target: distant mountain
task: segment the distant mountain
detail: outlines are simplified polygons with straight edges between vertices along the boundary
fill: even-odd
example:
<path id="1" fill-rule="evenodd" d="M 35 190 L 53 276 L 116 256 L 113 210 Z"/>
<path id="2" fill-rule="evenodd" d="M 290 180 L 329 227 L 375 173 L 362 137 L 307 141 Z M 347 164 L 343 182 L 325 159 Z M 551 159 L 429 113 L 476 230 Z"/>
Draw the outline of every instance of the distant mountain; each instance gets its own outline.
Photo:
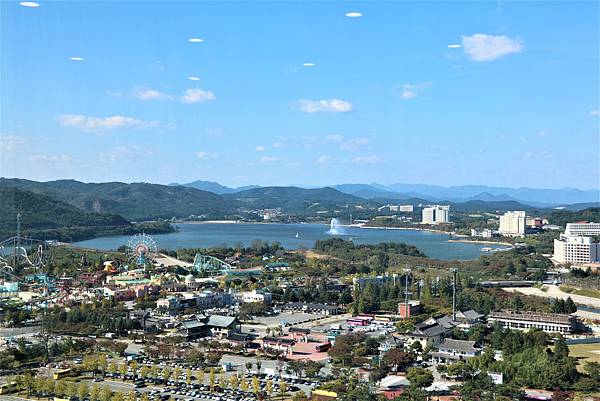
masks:
<path id="1" fill-rule="evenodd" d="M 117 182 L 103 183 L 84 183 L 73 180 L 62 180 L 46 182 L 40 182 L 18 179 L 0 179 L 0 187 L 10 186 L 46 195 L 58 200 L 65 202 L 85 211 L 101 213 L 109 213 L 121 215 L 131 220 L 138 221 L 170 218 L 174 216 L 180 218 L 187 217 L 191 214 L 221 217 L 229 211 L 220 196 L 213 193 L 180 186 L 171 186 L 143 183 L 133 183 L 129 184 Z"/>
<path id="2" fill-rule="evenodd" d="M 600 202 L 590 202 L 588 203 L 580 203 L 568 205 L 559 206 L 559 208 L 563 210 L 574 211 L 581 211 L 586 209 L 593 208 L 599 209 L 600 207 Z M 599 221 L 600 223 L 600 218 Z"/>
<path id="3" fill-rule="evenodd" d="M 409 198 L 409 196 L 380 188 L 367 184 L 343 184 L 331 186 L 341 192 L 359 197 L 366 199 L 382 198 L 399 199 L 405 199 Z"/>
<path id="4" fill-rule="evenodd" d="M 343 193 L 333 188 L 328 187 L 313 189 L 309 189 L 294 187 L 261 187 L 243 191 L 236 193 L 222 195 L 225 199 L 231 202 L 235 202 L 236 206 L 250 209 L 273 208 L 282 208 L 285 212 L 305 215 L 307 212 L 314 213 L 321 211 L 330 211 L 333 209 L 338 209 L 361 204 L 368 204 L 369 202 L 355 196 Z M 372 205 L 377 205 L 373 201 Z"/>
<path id="5" fill-rule="evenodd" d="M 543 189 L 523 187 L 519 188 L 495 187 L 483 185 L 471 185 L 446 187 L 434 185 L 418 184 L 398 184 L 383 186 L 378 185 L 378 188 L 384 187 L 391 191 L 400 193 L 409 194 L 433 200 L 446 199 L 459 201 L 472 199 L 485 200 L 478 197 L 482 194 L 487 194 L 484 196 L 503 196 L 524 203 L 540 205 L 542 204 L 547 205 L 566 204 L 590 202 L 596 202 L 600 201 L 600 190 L 583 190 L 571 188 L 553 189 Z"/>
<path id="6" fill-rule="evenodd" d="M 235 188 L 224 186 L 216 182 L 199 180 L 197 180 L 192 182 L 184 184 L 173 183 L 168 185 L 175 186 L 181 186 L 198 189 L 204 191 L 211 192 L 219 195 L 238 192 L 259 187 L 255 185 L 251 185 Z"/>
<path id="7" fill-rule="evenodd" d="M 87 229 L 93 229 L 124 228 L 130 227 L 131 223 L 122 217 L 114 214 L 102 214 L 83 211 L 65 202 L 59 201 L 45 195 L 12 187 L 0 186 L 0 232 L 0 238 L 11 236 L 15 233 L 17 212 L 21 214 L 21 227 L 23 235 L 30 235 L 45 232 L 52 232 L 56 234 L 60 230 L 76 228 L 80 230 Z"/>

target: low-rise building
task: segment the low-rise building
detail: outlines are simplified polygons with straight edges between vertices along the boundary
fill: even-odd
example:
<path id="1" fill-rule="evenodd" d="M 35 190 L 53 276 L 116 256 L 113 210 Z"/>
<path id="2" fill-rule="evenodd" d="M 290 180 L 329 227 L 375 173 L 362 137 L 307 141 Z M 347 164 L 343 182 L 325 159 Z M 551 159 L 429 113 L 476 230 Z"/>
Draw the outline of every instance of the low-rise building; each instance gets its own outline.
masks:
<path id="1" fill-rule="evenodd" d="M 192 339 L 206 337 L 220 338 L 221 339 L 228 338 L 231 334 L 240 333 L 241 331 L 241 325 L 237 317 L 217 315 L 211 315 L 209 316 L 201 316 L 194 319 L 186 320 L 181 323 L 180 330 L 185 334 L 188 339 Z"/>
<path id="2" fill-rule="evenodd" d="M 391 274 L 387 274 L 375 276 L 371 276 L 357 277 L 353 278 L 353 286 L 355 290 L 370 284 L 374 285 L 379 286 L 389 283 L 394 285 L 399 282 L 399 276 L 396 272 Z"/>
<path id="3" fill-rule="evenodd" d="M 272 301 L 272 294 L 266 291 L 258 290 L 254 290 L 252 291 L 248 291 L 236 293 L 234 296 L 239 303 L 262 303 L 266 305 L 271 305 Z"/>
<path id="4" fill-rule="evenodd" d="M 330 316 L 339 314 L 340 310 L 338 306 L 334 305 L 321 304 L 313 303 L 292 302 L 286 304 L 282 306 L 282 310 L 296 312 L 312 313 Z"/>
<path id="5" fill-rule="evenodd" d="M 542 330 L 549 333 L 553 333 L 570 334 L 577 330 L 578 322 L 577 317 L 573 315 L 545 313 L 528 312 L 502 311 L 500 312 L 492 312 L 487 316 L 488 323 L 492 324 L 497 323 L 506 328 L 521 330 L 526 331 L 535 328 Z"/>
<path id="6" fill-rule="evenodd" d="M 482 349 L 475 346 L 476 342 L 474 341 L 465 341 L 445 338 L 438 346 L 438 350 L 432 353 L 432 356 L 434 363 L 441 363 L 446 364 L 461 361 L 466 361 L 482 353 Z"/>
<path id="7" fill-rule="evenodd" d="M 411 300 L 407 302 L 409 303 L 403 302 L 398 303 L 398 314 L 403 318 L 408 318 L 414 315 L 421 313 L 422 309 L 421 301 Z"/>

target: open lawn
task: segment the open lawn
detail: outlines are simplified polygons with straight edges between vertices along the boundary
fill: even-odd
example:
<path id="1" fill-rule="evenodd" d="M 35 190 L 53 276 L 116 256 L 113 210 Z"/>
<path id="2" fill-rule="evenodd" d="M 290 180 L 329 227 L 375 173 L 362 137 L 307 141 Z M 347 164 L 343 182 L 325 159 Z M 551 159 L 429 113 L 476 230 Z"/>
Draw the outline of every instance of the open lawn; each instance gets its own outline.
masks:
<path id="1" fill-rule="evenodd" d="M 582 370 L 583 366 L 586 361 L 591 361 L 600 362 L 600 344 L 596 343 L 597 344 L 577 344 L 569 345 L 570 356 L 577 358 L 578 362 L 578 370 Z"/>

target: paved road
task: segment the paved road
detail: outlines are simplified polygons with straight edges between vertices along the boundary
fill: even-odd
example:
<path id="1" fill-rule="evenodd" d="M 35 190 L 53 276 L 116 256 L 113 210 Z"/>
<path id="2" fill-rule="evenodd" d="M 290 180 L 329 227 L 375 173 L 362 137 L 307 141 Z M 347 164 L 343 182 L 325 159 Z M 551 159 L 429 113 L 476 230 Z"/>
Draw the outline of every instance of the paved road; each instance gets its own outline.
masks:
<path id="1" fill-rule="evenodd" d="M 596 298 L 572 294 L 564 292 L 556 285 L 546 285 L 542 286 L 548 290 L 543 292 L 540 288 L 530 287 L 532 288 L 501 288 L 505 291 L 510 292 L 518 292 L 527 295 L 532 295 L 547 298 L 558 299 L 562 299 L 566 300 L 569 296 L 576 303 L 593 307 L 600 308 L 600 299 Z"/>

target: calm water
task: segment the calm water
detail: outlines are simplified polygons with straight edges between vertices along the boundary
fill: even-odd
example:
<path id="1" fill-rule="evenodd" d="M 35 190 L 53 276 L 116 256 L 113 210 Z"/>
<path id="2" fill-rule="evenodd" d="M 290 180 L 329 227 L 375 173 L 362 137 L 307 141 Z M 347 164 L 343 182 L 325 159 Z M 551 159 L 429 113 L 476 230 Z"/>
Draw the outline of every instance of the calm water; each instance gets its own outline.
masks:
<path id="1" fill-rule="evenodd" d="M 153 235 L 160 249 L 199 248 L 223 245 L 235 246 L 240 243 L 247 247 L 255 238 L 271 242 L 278 241 L 286 248 L 290 249 L 307 248 L 313 247 L 315 240 L 332 237 L 327 233 L 329 226 L 317 224 L 229 224 L 207 223 L 205 224 L 176 224 L 178 231 L 173 233 Z M 403 242 L 416 246 L 428 256 L 434 258 L 452 260 L 464 260 L 476 258 L 482 254 L 481 248 L 491 245 L 480 244 L 448 242 L 448 234 L 411 230 L 364 229 L 353 227 L 343 227 L 344 233 L 343 238 L 350 238 L 357 243 L 375 244 L 381 242 Z M 119 246 L 127 244 L 129 236 L 112 236 L 98 238 L 74 243 L 74 245 L 103 250 L 116 250 Z M 501 247 L 493 245 L 494 248 Z"/>

